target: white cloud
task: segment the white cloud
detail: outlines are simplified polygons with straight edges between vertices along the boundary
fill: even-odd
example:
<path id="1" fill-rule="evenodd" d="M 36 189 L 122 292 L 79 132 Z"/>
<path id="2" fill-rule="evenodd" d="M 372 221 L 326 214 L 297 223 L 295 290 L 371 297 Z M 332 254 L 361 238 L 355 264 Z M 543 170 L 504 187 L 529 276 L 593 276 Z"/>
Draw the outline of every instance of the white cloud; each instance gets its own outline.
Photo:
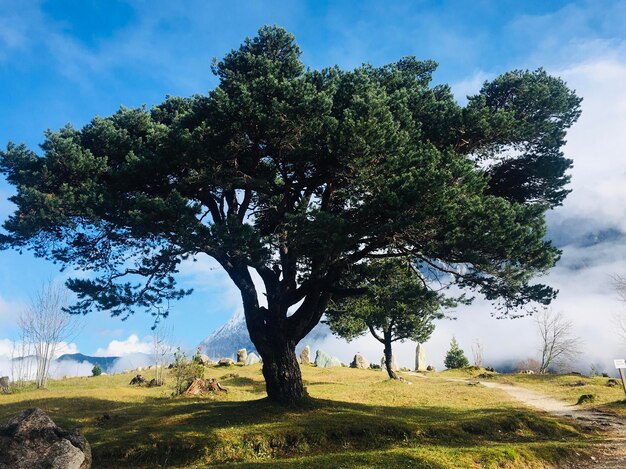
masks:
<path id="1" fill-rule="evenodd" d="M 452 91 L 457 101 L 461 104 L 465 104 L 467 101 L 467 97 L 478 93 L 480 90 L 484 82 L 493 79 L 495 75 L 478 70 L 471 76 L 458 82 L 451 84 Z"/>
<path id="2" fill-rule="evenodd" d="M 110 369 L 110 373 L 115 373 L 124 372 L 130 370 L 135 370 L 139 368 L 143 368 L 155 364 L 155 360 L 151 356 L 144 353 L 133 353 L 120 357 L 120 359 L 116 360 Z"/>
<path id="3" fill-rule="evenodd" d="M 32 347 L 24 347 L 21 342 L 5 338 L 0 340 L 0 357 L 19 357 L 25 355 L 23 354 L 30 355 L 34 353 L 34 352 Z M 63 341 L 56 344 L 53 358 L 57 358 L 62 355 L 78 353 L 79 349 L 75 343 L 70 343 Z"/>
<path id="4" fill-rule="evenodd" d="M 131 334 L 126 340 L 114 340 L 110 342 L 106 348 L 98 348 L 94 355 L 95 356 L 117 356 L 121 357 L 135 353 L 150 353 L 153 347 L 151 338 L 147 337 L 142 340 L 135 334 Z"/>

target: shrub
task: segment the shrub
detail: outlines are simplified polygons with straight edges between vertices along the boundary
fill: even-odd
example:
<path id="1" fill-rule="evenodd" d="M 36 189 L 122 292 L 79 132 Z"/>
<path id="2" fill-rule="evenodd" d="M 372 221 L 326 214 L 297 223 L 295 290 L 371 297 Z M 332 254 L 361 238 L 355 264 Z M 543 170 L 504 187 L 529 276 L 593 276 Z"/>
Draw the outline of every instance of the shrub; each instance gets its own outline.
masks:
<path id="1" fill-rule="evenodd" d="M 450 369 L 454 369 L 463 368 L 469 365 L 469 362 L 462 349 L 461 350 L 455 337 L 453 336 L 451 343 L 450 348 L 447 353 L 446 357 L 444 361 L 446 368 Z"/>
<path id="2" fill-rule="evenodd" d="M 92 376 L 99 376 L 101 375 L 103 370 L 102 369 L 100 365 L 96 363 L 93 367 L 91 371 L 92 371 Z"/>
<path id="3" fill-rule="evenodd" d="M 171 369 L 175 382 L 175 387 L 173 395 L 178 395 L 183 393 L 195 379 L 202 379 L 204 376 L 204 366 L 199 363 L 195 360 L 189 360 L 184 352 L 183 353 L 178 347 L 177 350 L 174 354 L 174 360 Z"/>

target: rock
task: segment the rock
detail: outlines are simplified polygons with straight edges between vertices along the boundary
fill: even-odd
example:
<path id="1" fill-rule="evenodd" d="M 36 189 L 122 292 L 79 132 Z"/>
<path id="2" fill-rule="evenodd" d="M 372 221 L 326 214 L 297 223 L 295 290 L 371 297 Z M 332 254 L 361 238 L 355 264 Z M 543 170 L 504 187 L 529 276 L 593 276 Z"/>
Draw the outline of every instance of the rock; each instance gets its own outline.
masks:
<path id="1" fill-rule="evenodd" d="M 330 361 L 327 365 L 326 367 L 328 368 L 333 367 L 341 367 L 345 366 L 338 358 L 334 357 L 332 357 Z"/>
<path id="2" fill-rule="evenodd" d="M 193 396 L 200 395 L 211 392 L 217 394 L 221 391 L 227 392 L 227 390 L 221 386 L 219 382 L 213 378 L 207 380 L 201 379 L 196 379 L 191 383 L 187 389 L 183 394 L 185 396 Z"/>
<path id="3" fill-rule="evenodd" d="M 369 368 L 370 364 L 363 356 L 357 353 L 354 357 L 352 362 L 350 363 L 350 367 L 353 368 L 364 369 Z"/>
<path id="4" fill-rule="evenodd" d="M 240 363 L 245 364 L 247 357 L 247 352 L 245 348 L 244 348 L 237 350 L 237 363 Z"/>
<path id="5" fill-rule="evenodd" d="M 205 354 L 194 355 L 194 361 L 204 366 L 207 366 L 213 364 L 213 361 Z"/>
<path id="6" fill-rule="evenodd" d="M 300 355 L 300 363 L 305 365 L 309 365 L 310 363 L 310 348 L 307 344 L 303 349 Z"/>
<path id="7" fill-rule="evenodd" d="M 436 367 L 433 365 L 429 365 L 426 367 L 426 371 L 436 372 Z"/>
<path id="8" fill-rule="evenodd" d="M 342 365 L 341 361 L 335 357 L 331 357 L 324 352 L 319 349 L 316 353 L 315 365 L 320 368 L 341 367 Z"/>
<path id="9" fill-rule="evenodd" d="M 147 384 L 148 387 L 158 387 L 162 385 L 162 384 L 158 382 L 155 378 L 152 378 Z"/>
<path id="10" fill-rule="evenodd" d="M 136 376 L 132 378 L 129 384 L 130 385 L 138 385 L 143 384 L 145 383 L 145 379 L 141 374 L 137 374 Z"/>
<path id="11" fill-rule="evenodd" d="M 2 376 L 4 377 L 0 377 L 0 391 L 4 393 L 10 393 L 10 384 L 9 377 L 7 376 Z"/>
<path id="12" fill-rule="evenodd" d="M 230 358 L 223 358 L 219 360 L 217 364 L 219 366 L 227 366 L 234 365 L 234 360 Z"/>
<path id="13" fill-rule="evenodd" d="M 245 362 L 246 365 L 252 365 L 260 363 L 261 361 L 260 357 L 255 353 L 254 352 L 250 352 L 252 353 L 248 354 L 246 359 Z"/>
<path id="14" fill-rule="evenodd" d="M 534 371 L 529 369 L 527 370 L 521 370 L 517 373 L 521 374 L 525 374 L 532 375 L 534 374 Z"/>
<path id="15" fill-rule="evenodd" d="M 579 397 L 579 398 L 576 405 L 580 405 L 588 403 L 592 403 L 595 401 L 595 397 L 597 397 L 593 394 L 584 394 Z"/>
<path id="16" fill-rule="evenodd" d="M 92 463 L 91 448 L 84 436 L 77 431 L 68 431 L 57 427 L 47 414 L 38 408 L 30 408 L 17 415 L 4 426 L 0 428 L 0 469 L 27 469 L 36 468 L 59 469 L 89 469 Z"/>
<path id="17" fill-rule="evenodd" d="M 395 358 L 392 354 L 391 361 L 391 367 L 393 371 L 397 371 L 398 369 L 395 362 Z M 385 357 L 383 354 L 383 356 L 381 359 L 381 369 L 385 371 L 386 371 L 386 368 Z"/>
<path id="18" fill-rule="evenodd" d="M 427 369 L 425 351 L 424 344 L 418 343 L 416 348 L 415 363 L 415 371 L 426 371 Z"/>
<path id="19" fill-rule="evenodd" d="M 620 385 L 618 384 L 620 384 L 618 380 L 612 378 L 607 380 L 606 386 L 611 387 L 615 387 Z"/>

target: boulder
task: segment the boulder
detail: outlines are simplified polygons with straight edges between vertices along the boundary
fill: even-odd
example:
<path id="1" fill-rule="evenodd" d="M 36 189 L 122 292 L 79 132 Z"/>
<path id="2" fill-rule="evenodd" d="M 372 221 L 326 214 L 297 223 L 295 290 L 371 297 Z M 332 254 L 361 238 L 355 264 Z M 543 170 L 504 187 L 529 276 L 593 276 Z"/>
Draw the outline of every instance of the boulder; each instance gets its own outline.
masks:
<path id="1" fill-rule="evenodd" d="M 427 369 L 426 359 L 424 345 L 419 342 L 416 347 L 415 364 L 415 371 L 426 371 Z"/>
<path id="2" fill-rule="evenodd" d="M 247 357 L 247 352 L 245 348 L 243 348 L 238 350 L 237 351 L 237 363 L 245 364 Z"/>
<path id="3" fill-rule="evenodd" d="M 436 372 L 436 367 L 433 365 L 429 365 L 426 367 L 426 371 Z"/>
<path id="4" fill-rule="evenodd" d="M 357 353 L 354 357 L 352 362 L 350 363 L 350 367 L 353 368 L 364 369 L 369 368 L 370 365 L 368 361 L 361 355 Z"/>
<path id="5" fill-rule="evenodd" d="M 129 384 L 130 385 L 140 385 L 145 383 L 146 382 L 144 377 L 140 374 L 137 374 L 136 376 L 132 378 Z"/>
<path id="6" fill-rule="evenodd" d="M 205 354 L 194 355 L 194 360 L 198 363 L 204 366 L 207 366 L 213 364 L 213 361 Z"/>
<path id="7" fill-rule="evenodd" d="M 217 364 L 219 366 L 227 366 L 234 365 L 234 360 L 230 358 L 223 358 L 219 360 Z"/>
<path id="8" fill-rule="evenodd" d="M 17 415 L 4 426 L 0 428 L 0 469 L 27 469 L 36 468 L 59 469 L 89 469 L 92 463 L 91 448 L 84 436 L 77 431 L 68 431 L 57 427 L 50 417 L 39 408 L 30 408 Z"/>
<path id="9" fill-rule="evenodd" d="M 300 363 L 305 365 L 309 365 L 311 360 L 310 361 L 310 357 L 311 351 L 310 353 L 310 348 L 307 344 L 302 350 L 301 354 L 300 355 Z"/>
<path id="10" fill-rule="evenodd" d="M 10 381 L 8 376 L 2 376 L 4 377 L 0 377 L 0 391 L 4 393 L 10 393 Z"/>
<path id="11" fill-rule="evenodd" d="M 255 353 L 254 352 L 250 352 L 252 353 L 248 354 L 245 362 L 246 365 L 252 365 L 260 363 L 261 361 L 260 357 Z"/>
<path id="12" fill-rule="evenodd" d="M 396 365 L 395 358 L 392 354 L 391 359 L 391 367 L 393 371 L 397 371 L 398 369 Z M 386 370 L 385 356 L 383 354 L 383 356 L 381 359 L 381 368 L 383 371 L 387 371 Z"/>
<path id="13" fill-rule="evenodd" d="M 341 367 L 345 366 L 338 358 L 334 357 L 333 356 L 327 366 L 328 368 L 333 367 Z"/>
<path id="14" fill-rule="evenodd" d="M 319 350 L 316 353 L 315 364 L 317 367 L 324 368 L 337 367 L 341 367 L 342 365 L 341 361 L 335 357 L 331 357 L 323 351 Z"/>

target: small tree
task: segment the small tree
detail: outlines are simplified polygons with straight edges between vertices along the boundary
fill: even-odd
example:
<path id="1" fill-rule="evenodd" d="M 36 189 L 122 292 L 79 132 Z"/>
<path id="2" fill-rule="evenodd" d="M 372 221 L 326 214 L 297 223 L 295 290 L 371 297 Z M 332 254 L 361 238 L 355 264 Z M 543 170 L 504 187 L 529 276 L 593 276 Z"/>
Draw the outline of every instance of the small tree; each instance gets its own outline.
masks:
<path id="1" fill-rule="evenodd" d="M 345 287 L 354 291 L 360 290 L 360 295 L 333 302 L 326 313 L 326 321 L 335 335 L 351 340 L 369 331 L 373 337 L 384 345 L 384 353 L 386 368 L 390 378 L 394 379 L 398 378 L 392 367 L 392 343 L 398 341 L 402 342 L 408 339 L 420 342 L 427 341 L 434 329 L 434 320 L 444 317 L 441 308 L 450 305 L 451 301 L 427 288 L 419 280 L 408 259 L 389 259 L 374 261 L 354 267 L 351 275 L 346 278 Z"/>
<path id="2" fill-rule="evenodd" d="M 37 363 L 35 378 L 37 387 L 42 389 L 46 386 L 51 363 L 58 349 L 60 342 L 69 340 L 77 330 L 77 319 L 64 310 L 68 305 L 68 291 L 63 285 L 49 282 L 41 287 L 32 297 L 29 307 L 22 311 L 18 318 L 18 324 L 25 342 L 32 344 Z"/>
<path id="3" fill-rule="evenodd" d="M 21 329 L 19 341 L 13 342 L 11 354 L 11 379 L 14 389 L 20 390 L 26 387 L 28 381 L 32 379 L 32 362 L 31 355 L 33 352 L 32 345 L 25 335 L 25 331 Z"/>
<path id="4" fill-rule="evenodd" d="M 166 362 L 173 353 L 174 347 L 171 343 L 173 334 L 171 326 L 167 327 L 162 324 L 158 324 L 154 329 L 153 338 L 153 350 L 155 362 L 156 384 L 160 386 L 165 384 L 165 372 Z"/>
<path id="5" fill-rule="evenodd" d="M 204 366 L 194 360 L 190 360 L 185 353 L 181 351 L 179 346 L 174 354 L 174 359 L 171 370 L 173 377 L 175 381 L 175 385 L 173 394 L 176 395 L 182 394 L 190 385 L 195 379 L 202 379 L 204 376 Z"/>
<path id="6" fill-rule="evenodd" d="M 97 377 L 95 376 L 100 376 L 102 373 L 102 369 L 101 367 L 97 362 L 92 369 L 92 376 Z"/>
<path id="7" fill-rule="evenodd" d="M 457 340 L 453 335 L 450 346 L 444 361 L 446 368 L 451 369 L 455 369 L 467 367 L 470 364 L 463 350 L 459 346 Z"/>
<path id="8" fill-rule="evenodd" d="M 573 335 L 573 323 L 565 318 L 562 312 L 555 312 L 550 309 L 545 309 L 536 314 L 535 321 L 540 340 L 540 345 L 541 361 L 539 369 L 539 373 L 547 373 L 551 367 L 562 368 L 572 362 L 580 353 L 581 339 Z"/>

